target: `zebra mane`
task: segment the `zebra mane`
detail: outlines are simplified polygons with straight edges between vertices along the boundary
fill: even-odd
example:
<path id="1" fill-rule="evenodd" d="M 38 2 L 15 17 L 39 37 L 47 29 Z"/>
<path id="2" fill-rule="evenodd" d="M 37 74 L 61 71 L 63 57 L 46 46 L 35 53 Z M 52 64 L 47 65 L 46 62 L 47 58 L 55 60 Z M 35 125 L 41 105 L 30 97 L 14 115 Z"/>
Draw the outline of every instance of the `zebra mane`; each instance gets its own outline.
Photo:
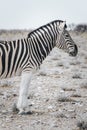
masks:
<path id="1" fill-rule="evenodd" d="M 51 22 L 38 28 L 32 31 L 28 34 L 28 38 L 35 32 L 38 30 L 43 28 L 44 27 L 49 26 L 51 24 L 58 23 L 59 21 L 59 24 L 65 21 L 59 20 L 55 20 Z M 65 24 L 65 29 L 67 27 Z"/>

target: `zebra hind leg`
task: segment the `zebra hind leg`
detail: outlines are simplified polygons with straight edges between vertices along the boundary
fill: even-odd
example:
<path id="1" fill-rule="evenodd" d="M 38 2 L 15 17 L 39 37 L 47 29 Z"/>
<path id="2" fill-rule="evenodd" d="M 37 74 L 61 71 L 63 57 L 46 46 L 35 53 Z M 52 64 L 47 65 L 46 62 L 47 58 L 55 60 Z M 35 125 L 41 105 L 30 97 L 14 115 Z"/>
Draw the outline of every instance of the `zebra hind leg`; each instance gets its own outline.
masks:
<path id="1" fill-rule="evenodd" d="M 26 113 L 25 108 L 27 107 L 28 103 L 27 97 L 28 95 L 28 90 L 31 78 L 32 78 L 33 73 L 31 71 L 28 73 L 22 73 L 21 81 L 20 86 L 19 96 L 18 100 L 17 107 L 19 111 L 19 114 L 25 114 Z"/>

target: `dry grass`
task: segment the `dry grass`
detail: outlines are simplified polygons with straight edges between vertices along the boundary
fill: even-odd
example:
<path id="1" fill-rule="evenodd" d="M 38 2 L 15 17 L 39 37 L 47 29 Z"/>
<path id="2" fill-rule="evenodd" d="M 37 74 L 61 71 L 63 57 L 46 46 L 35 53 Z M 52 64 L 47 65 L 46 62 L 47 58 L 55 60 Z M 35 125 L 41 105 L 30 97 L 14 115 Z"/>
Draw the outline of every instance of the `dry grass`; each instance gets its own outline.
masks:
<path id="1" fill-rule="evenodd" d="M 75 74 L 71 77 L 74 79 L 82 79 L 82 78 L 79 74 Z"/>
<path id="2" fill-rule="evenodd" d="M 76 102 L 76 100 L 74 100 L 69 97 L 61 97 L 57 100 L 60 102 Z"/>
<path id="3" fill-rule="evenodd" d="M 7 41 L 19 39 L 24 38 L 28 37 L 26 36 L 33 30 L 0 30 L 0 40 L 7 40 Z"/>
<path id="4" fill-rule="evenodd" d="M 71 88 L 61 88 L 65 91 L 77 91 L 75 89 Z"/>
<path id="5" fill-rule="evenodd" d="M 72 94 L 71 97 L 81 97 L 81 95 L 77 94 Z"/>
<path id="6" fill-rule="evenodd" d="M 82 87 L 80 88 L 87 89 L 87 83 L 84 84 L 84 83 L 80 86 Z"/>
<path id="7" fill-rule="evenodd" d="M 38 76 L 47 76 L 46 72 L 39 72 Z"/>

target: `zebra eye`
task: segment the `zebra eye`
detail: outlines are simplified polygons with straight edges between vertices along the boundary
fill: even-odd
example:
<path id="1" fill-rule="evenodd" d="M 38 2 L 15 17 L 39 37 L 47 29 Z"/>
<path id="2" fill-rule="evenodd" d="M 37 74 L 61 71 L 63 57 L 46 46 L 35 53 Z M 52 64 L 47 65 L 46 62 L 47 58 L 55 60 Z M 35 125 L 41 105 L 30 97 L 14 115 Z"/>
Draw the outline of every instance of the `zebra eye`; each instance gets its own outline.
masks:
<path id="1" fill-rule="evenodd" d="M 66 34 L 64 35 L 67 37 L 70 35 Z"/>

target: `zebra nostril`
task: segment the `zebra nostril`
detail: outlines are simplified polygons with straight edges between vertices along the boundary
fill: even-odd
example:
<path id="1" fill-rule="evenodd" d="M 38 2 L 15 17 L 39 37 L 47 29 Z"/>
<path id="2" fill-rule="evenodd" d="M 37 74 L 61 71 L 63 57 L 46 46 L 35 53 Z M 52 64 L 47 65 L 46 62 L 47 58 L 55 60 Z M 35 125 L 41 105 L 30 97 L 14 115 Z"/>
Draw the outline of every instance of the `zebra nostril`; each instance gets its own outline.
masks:
<path id="1" fill-rule="evenodd" d="M 72 56 L 76 56 L 76 53 L 74 52 L 70 52 L 69 55 Z"/>

